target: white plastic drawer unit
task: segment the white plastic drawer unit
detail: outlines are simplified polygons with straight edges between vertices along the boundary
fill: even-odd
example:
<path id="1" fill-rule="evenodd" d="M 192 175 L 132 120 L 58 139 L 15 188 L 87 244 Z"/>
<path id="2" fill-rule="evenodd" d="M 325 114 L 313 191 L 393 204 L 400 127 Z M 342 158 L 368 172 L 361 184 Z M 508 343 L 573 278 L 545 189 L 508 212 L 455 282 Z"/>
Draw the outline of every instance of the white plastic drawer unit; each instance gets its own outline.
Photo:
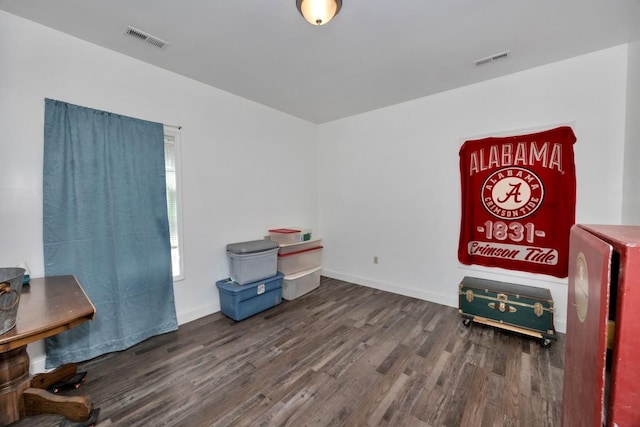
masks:
<path id="1" fill-rule="evenodd" d="M 284 276 L 282 284 L 282 295 L 285 300 L 292 300 L 302 296 L 318 288 L 320 283 L 322 266 L 318 266 L 313 268 L 289 275 Z"/>
<path id="2" fill-rule="evenodd" d="M 318 246 L 284 254 L 279 253 L 277 257 L 277 270 L 281 272 L 285 275 L 288 275 L 320 266 L 322 263 L 322 254 L 323 246 Z"/>

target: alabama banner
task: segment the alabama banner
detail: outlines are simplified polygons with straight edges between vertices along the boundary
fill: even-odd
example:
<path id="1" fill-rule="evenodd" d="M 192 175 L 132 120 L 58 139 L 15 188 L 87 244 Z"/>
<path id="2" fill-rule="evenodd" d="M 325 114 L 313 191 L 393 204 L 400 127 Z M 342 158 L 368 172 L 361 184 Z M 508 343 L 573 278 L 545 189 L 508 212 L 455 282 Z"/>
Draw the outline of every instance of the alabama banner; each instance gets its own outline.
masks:
<path id="1" fill-rule="evenodd" d="M 562 278 L 568 276 L 569 231 L 575 220 L 576 184 L 573 148 L 576 138 L 571 128 L 566 126 L 531 134 L 505 137 L 493 137 L 466 141 L 459 150 L 460 162 L 462 209 L 458 256 L 460 262 L 468 265 L 472 264 L 551 275 Z"/>

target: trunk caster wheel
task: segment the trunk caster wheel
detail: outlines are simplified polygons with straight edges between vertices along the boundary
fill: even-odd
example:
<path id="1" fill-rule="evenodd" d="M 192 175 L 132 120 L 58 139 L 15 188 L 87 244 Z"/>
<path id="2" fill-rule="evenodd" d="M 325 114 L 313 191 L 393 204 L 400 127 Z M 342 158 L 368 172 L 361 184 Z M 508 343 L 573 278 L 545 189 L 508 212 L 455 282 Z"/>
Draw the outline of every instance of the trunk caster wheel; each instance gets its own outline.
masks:
<path id="1" fill-rule="evenodd" d="M 471 319 L 466 318 L 464 319 L 463 320 L 463 325 L 467 327 L 469 327 L 471 323 Z"/>
<path id="2" fill-rule="evenodd" d="M 552 342 L 550 339 L 543 339 L 541 343 L 542 347 L 545 348 L 549 348 L 551 346 Z"/>

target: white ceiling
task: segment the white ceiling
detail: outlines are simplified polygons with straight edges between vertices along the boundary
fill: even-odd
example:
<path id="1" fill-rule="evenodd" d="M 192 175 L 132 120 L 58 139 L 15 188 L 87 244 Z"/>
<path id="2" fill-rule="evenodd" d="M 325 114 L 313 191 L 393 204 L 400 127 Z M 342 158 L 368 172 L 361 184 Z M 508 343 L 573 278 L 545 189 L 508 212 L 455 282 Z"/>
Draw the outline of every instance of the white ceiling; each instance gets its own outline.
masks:
<path id="1" fill-rule="evenodd" d="M 640 39 L 640 0 L 344 0 L 342 10 L 331 22 L 321 27 L 311 26 L 298 14 L 294 0 L 0 0 L 0 9 L 213 86 L 315 123 L 321 123 L 349 116 L 571 57 Z M 168 42 L 163 50 L 123 34 L 129 25 Z M 473 61 L 508 50 L 510 57 L 477 68 Z"/>

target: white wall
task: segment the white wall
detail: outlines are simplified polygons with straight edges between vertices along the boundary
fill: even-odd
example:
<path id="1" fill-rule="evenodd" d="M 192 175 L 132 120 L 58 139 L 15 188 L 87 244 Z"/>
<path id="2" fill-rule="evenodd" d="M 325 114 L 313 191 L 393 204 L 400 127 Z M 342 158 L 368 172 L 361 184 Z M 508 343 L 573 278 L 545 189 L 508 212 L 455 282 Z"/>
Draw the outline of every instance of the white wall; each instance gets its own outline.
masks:
<path id="1" fill-rule="evenodd" d="M 227 243 L 263 238 L 269 228 L 296 225 L 315 227 L 317 222 L 317 147 L 315 137 L 315 125 L 53 30 L 0 11 L 0 127 L 3 131 L 0 140 L 1 179 L 0 186 L 0 266 L 12 266 L 26 260 L 34 278 L 44 274 L 42 239 L 42 169 L 44 102 L 45 97 L 158 122 L 182 125 L 182 176 L 184 228 L 184 281 L 174 283 L 178 320 L 182 323 L 220 310 L 215 282 L 229 276 L 225 247 Z M 29 346 L 33 370 L 40 370 L 44 353 L 42 343 Z"/>
<path id="2" fill-rule="evenodd" d="M 319 129 L 320 200 L 320 231 L 324 238 L 324 274 L 333 277 L 457 307 L 457 286 L 464 275 L 471 275 L 550 288 L 557 308 L 555 326 L 562 333 L 566 327 L 566 280 L 496 269 L 461 266 L 457 260 L 460 212 L 459 146 L 467 138 L 544 128 L 562 124 L 572 125 L 578 140 L 574 147 L 577 172 L 577 196 L 576 221 L 583 223 L 620 223 L 621 218 L 627 47 L 621 46 L 579 57 L 322 125 Z M 373 256 L 379 256 L 379 264 L 373 264 Z"/>
<path id="3" fill-rule="evenodd" d="M 622 223 L 630 225 L 640 225 L 640 107 L 640 40 L 629 45 L 628 77 L 627 84 L 627 100 L 626 135 L 624 173 L 624 190 Z"/>

